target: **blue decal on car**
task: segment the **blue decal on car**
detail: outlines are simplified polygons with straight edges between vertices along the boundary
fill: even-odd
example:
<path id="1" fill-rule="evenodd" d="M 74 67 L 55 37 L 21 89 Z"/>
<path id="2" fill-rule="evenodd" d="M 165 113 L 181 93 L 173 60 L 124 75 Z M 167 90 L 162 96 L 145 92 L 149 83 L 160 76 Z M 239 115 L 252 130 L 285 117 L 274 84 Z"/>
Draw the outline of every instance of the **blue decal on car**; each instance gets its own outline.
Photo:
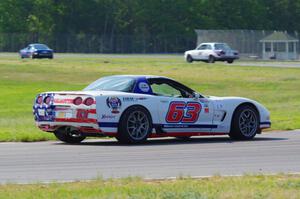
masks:
<path id="1" fill-rule="evenodd" d="M 145 77 L 139 77 L 136 82 L 136 84 L 134 88 L 134 93 L 145 94 L 153 94 L 152 89 L 147 80 Z"/>

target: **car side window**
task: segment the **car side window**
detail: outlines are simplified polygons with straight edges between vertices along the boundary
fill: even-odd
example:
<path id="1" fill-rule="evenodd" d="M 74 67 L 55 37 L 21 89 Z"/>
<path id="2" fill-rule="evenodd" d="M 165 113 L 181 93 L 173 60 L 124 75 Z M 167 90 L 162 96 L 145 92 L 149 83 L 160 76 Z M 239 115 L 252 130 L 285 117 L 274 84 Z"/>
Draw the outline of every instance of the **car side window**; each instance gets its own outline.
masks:
<path id="1" fill-rule="evenodd" d="M 216 50 L 230 50 L 230 47 L 226 44 L 220 43 L 222 44 L 215 44 L 214 46 Z"/>
<path id="2" fill-rule="evenodd" d="M 152 89 L 153 94 L 158 96 L 162 96 L 180 98 L 189 98 L 193 97 L 193 93 L 194 91 L 177 82 L 170 80 L 162 78 L 154 78 L 152 79 L 148 79 L 148 82 Z"/>
<path id="3" fill-rule="evenodd" d="M 154 94 L 159 96 L 174 97 L 182 97 L 181 92 L 178 90 L 165 83 L 159 84 L 153 83 L 151 86 L 152 90 Z"/>
<path id="4" fill-rule="evenodd" d="M 208 45 L 202 45 L 197 49 L 200 50 L 205 50 L 207 46 Z"/>
<path id="5" fill-rule="evenodd" d="M 212 50 L 212 46 L 211 45 L 207 45 L 206 48 L 206 50 Z"/>

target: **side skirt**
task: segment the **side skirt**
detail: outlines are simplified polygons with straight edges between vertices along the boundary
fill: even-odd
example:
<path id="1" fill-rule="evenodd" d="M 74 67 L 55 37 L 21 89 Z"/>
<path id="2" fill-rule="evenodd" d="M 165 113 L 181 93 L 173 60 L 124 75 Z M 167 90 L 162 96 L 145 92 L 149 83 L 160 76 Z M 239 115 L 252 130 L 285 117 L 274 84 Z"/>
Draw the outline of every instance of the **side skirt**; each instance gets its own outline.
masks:
<path id="1" fill-rule="evenodd" d="M 222 135 L 226 135 L 229 133 L 219 132 L 211 132 L 213 133 L 207 132 L 171 132 L 173 133 L 156 134 L 152 134 L 148 137 L 152 138 L 167 137 L 182 137 L 199 136 L 211 136 Z"/>

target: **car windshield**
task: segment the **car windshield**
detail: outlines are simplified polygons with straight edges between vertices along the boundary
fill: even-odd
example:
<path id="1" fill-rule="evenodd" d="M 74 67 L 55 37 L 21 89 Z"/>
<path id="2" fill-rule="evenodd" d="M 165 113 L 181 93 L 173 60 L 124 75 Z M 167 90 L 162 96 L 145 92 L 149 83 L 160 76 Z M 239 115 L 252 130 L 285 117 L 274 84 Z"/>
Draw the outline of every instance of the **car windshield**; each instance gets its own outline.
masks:
<path id="1" fill-rule="evenodd" d="M 220 44 L 216 44 L 214 45 L 216 50 L 230 50 L 230 48 L 227 44 L 221 43 Z"/>
<path id="2" fill-rule="evenodd" d="M 45 50 L 49 49 L 46 45 L 42 44 L 36 44 L 35 43 L 34 48 L 40 50 Z"/>
<path id="3" fill-rule="evenodd" d="M 131 92 L 133 89 L 135 83 L 135 79 L 131 77 L 126 77 L 114 76 L 110 76 L 112 77 L 107 77 L 101 78 L 92 83 L 83 90 L 88 91 L 96 91 L 101 90 L 110 91 L 114 91 Z"/>

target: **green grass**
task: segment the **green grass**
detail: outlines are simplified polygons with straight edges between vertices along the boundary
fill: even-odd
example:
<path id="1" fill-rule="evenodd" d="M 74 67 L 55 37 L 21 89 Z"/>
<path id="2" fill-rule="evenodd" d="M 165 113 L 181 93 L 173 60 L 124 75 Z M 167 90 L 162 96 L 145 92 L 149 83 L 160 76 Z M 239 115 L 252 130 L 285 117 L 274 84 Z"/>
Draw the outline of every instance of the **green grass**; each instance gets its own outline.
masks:
<path id="1" fill-rule="evenodd" d="M 229 177 L 220 177 L 216 176 L 211 178 L 196 179 L 182 178 L 176 180 L 162 181 L 147 181 L 137 178 L 133 178 L 105 180 L 98 179 L 93 181 L 87 182 L 59 183 L 43 184 L 21 185 L 5 184 L 7 185 L 0 185 L 0 199 L 16 199 L 20 198 L 25 199 L 37 198 L 41 199 L 46 198 L 128 198 L 146 198 L 153 199 L 157 198 L 172 199 L 183 199 L 218 198 L 227 199 L 253 198 L 257 199 L 264 198 L 280 199 L 291 198 L 300 198 L 300 175 L 285 175 L 267 176 L 259 175 L 257 176 Z"/>
<path id="2" fill-rule="evenodd" d="M 199 62 L 191 64 L 185 63 L 181 56 L 118 56 L 104 55 L 100 56 L 94 55 L 89 56 L 83 55 L 58 55 L 58 58 L 51 60 L 44 59 L 42 60 L 20 60 L 16 54 L 0 54 L 0 89 L 1 93 L 0 102 L 1 106 L 0 111 L 0 141 L 32 141 L 54 139 L 51 134 L 43 133 L 35 127 L 32 114 L 32 104 L 35 97 L 39 92 L 55 90 L 79 90 L 100 77 L 115 74 L 145 74 L 162 75 L 170 77 L 182 82 L 196 90 L 206 95 L 225 96 L 237 96 L 248 97 L 258 101 L 267 107 L 271 112 L 271 117 L 273 124 L 272 128 L 277 130 L 300 129 L 300 68 L 251 67 L 241 66 L 225 65 L 221 63 L 211 64 Z"/>

